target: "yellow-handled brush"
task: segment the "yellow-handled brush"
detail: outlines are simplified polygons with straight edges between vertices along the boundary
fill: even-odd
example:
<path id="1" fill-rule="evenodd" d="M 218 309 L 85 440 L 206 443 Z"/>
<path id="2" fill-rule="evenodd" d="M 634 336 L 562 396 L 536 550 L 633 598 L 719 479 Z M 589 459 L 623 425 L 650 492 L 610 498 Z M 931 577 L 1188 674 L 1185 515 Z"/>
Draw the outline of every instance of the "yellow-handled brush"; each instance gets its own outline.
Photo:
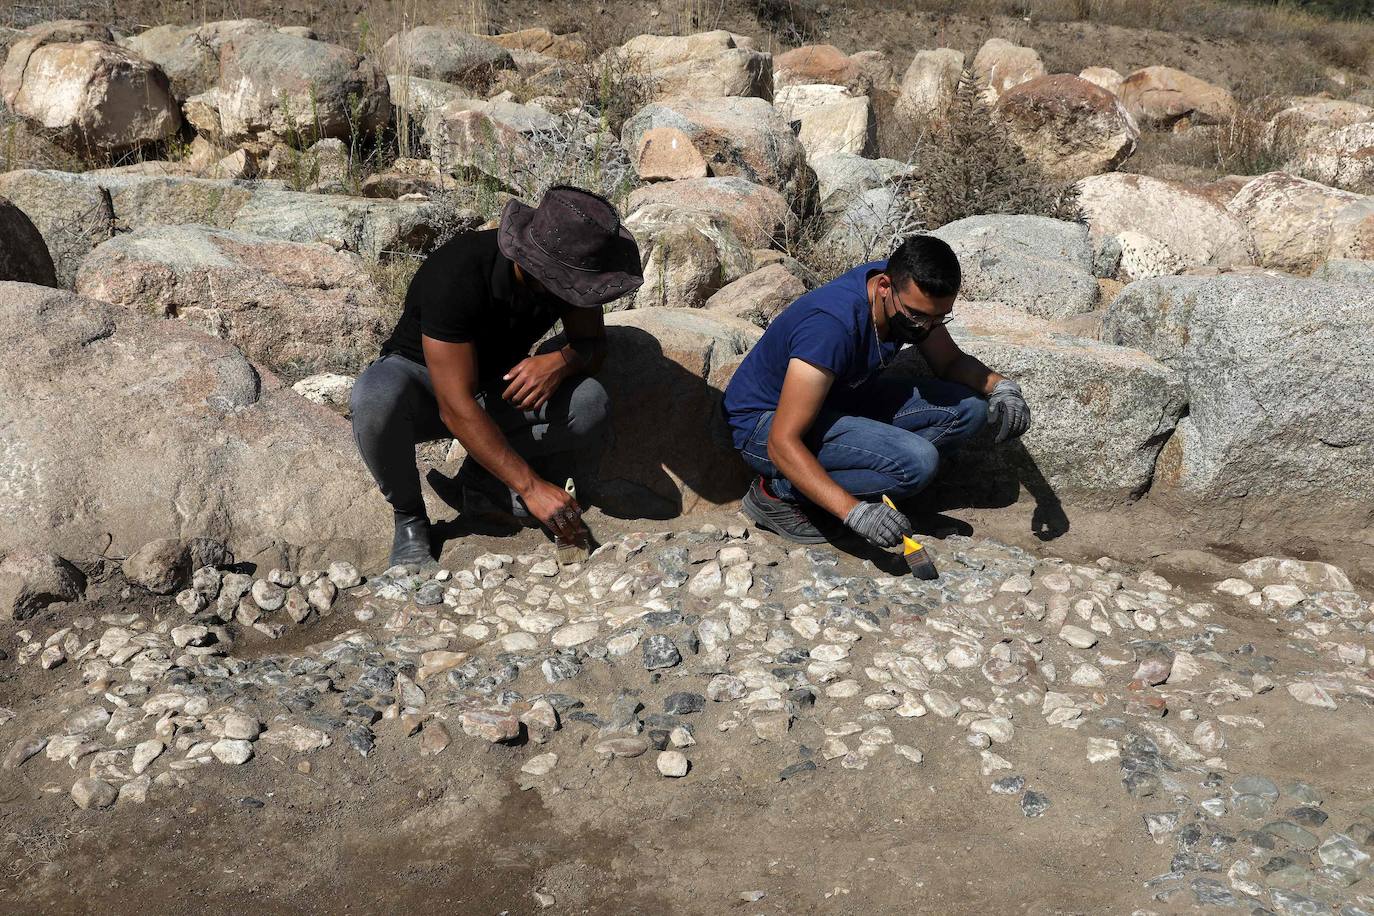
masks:
<path id="1" fill-rule="evenodd" d="M 934 580 L 938 578 L 939 574 L 927 550 L 919 543 L 909 535 L 903 535 L 904 557 L 913 575 L 917 578 L 924 580 Z M 884 504 L 895 511 L 896 507 L 888 496 L 884 495 L 882 499 Z"/>

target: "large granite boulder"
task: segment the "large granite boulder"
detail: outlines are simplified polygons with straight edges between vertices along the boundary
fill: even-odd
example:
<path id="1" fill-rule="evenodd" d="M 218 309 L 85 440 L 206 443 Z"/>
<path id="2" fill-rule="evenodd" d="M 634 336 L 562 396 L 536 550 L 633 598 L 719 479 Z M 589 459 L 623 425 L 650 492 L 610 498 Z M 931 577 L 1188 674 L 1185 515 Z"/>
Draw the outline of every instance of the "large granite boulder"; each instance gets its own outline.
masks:
<path id="1" fill-rule="evenodd" d="M 1186 119 L 1189 125 L 1225 124 L 1237 111 L 1236 102 L 1229 91 L 1177 69 L 1161 66 L 1151 66 L 1136 71 L 1126 76 L 1118 93 L 1124 105 L 1141 126 L 1156 128 L 1173 128 Z"/>
<path id="2" fill-rule="evenodd" d="M 0 563 L 0 621 L 23 621 L 56 603 L 73 601 L 81 596 L 87 581 L 81 571 L 60 556 L 21 548 L 10 551 Z"/>
<path id="3" fill-rule="evenodd" d="M 750 249 L 781 247 L 798 232 L 798 222 L 782 196 L 772 189 L 737 176 L 716 178 L 688 179 L 647 185 L 630 193 L 627 206 L 627 225 L 633 225 L 651 215 L 656 219 L 671 221 L 675 216 L 684 219 L 693 214 L 701 214 L 717 220 L 728 226 L 734 235 Z"/>
<path id="4" fill-rule="evenodd" d="M 1242 187 L 1227 206 L 1250 230 L 1255 240 L 1261 265 L 1293 272 L 1308 272 L 1324 261 L 1336 258 L 1374 259 L 1374 198 L 1345 191 L 1281 172 L 1272 172 L 1255 178 Z"/>
<path id="5" fill-rule="evenodd" d="M 0 317 L 8 331 L 0 341 L 0 452 L 5 455 L 6 486 L 0 489 L 0 553 L 22 548 L 78 558 L 131 554 L 153 539 L 207 537 L 225 542 L 240 561 L 315 566 L 336 558 L 369 565 L 385 560 L 390 512 L 356 454 L 347 422 L 263 375 L 233 346 L 180 323 L 142 316 L 121 307 L 39 286 L 0 282 Z"/>
<path id="6" fill-rule="evenodd" d="M 833 45 L 820 44 L 801 46 L 774 57 L 774 93 L 785 87 L 805 85 L 840 85 L 859 94 L 866 94 L 872 90 L 863 68 L 848 55 Z"/>
<path id="7" fill-rule="evenodd" d="M 645 282 L 626 305 L 637 308 L 660 307 L 700 307 L 718 290 L 752 270 L 754 261 L 750 250 L 774 247 L 796 229 L 795 219 L 778 193 L 737 177 L 717 179 L 696 179 L 660 183 L 639 189 L 631 195 L 624 224 L 635 234 L 641 254 Z"/>
<path id="8" fill-rule="evenodd" d="M 961 348 L 1018 382 L 1032 408 L 1035 422 L 1023 438 L 1001 446 L 992 444 L 990 431 L 949 461 L 946 474 L 963 487 L 996 494 L 1023 486 L 1038 500 L 1107 508 L 1140 497 L 1150 486 L 1156 460 L 1184 407 L 1182 378 L 1146 353 L 1079 337 L 1003 303 L 958 302 L 949 331 Z M 916 350 L 909 348 L 898 357 L 895 373 L 925 374 L 925 370 Z"/>
<path id="9" fill-rule="evenodd" d="M 843 195 L 835 204 L 817 249 L 817 255 L 824 255 L 828 273 L 836 274 L 857 264 L 886 257 L 908 236 L 922 228 L 920 216 L 910 196 L 899 185 L 887 184 Z"/>
<path id="10" fill-rule="evenodd" d="M 483 92 L 500 71 L 515 69 L 510 50 L 500 45 L 457 29 L 426 25 L 422 25 L 393 34 L 383 45 L 380 52 L 380 62 L 387 73 L 397 73 L 459 85 Z"/>
<path id="11" fill-rule="evenodd" d="M 1314 128 L 1306 132 L 1295 154 L 1285 168 L 1319 182 L 1350 188 L 1374 189 L 1374 121 L 1367 121 L 1343 126 Z"/>
<path id="12" fill-rule="evenodd" d="M 982 45 L 975 56 L 972 66 L 975 78 L 984 89 L 984 96 L 990 102 L 995 102 L 1003 94 L 1015 86 L 1044 75 L 1046 71 L 1038 52 L 1031 48 L 1017 45 L 1000 38 L 991 38 Z"/>
<path id="13" fill-rule="evenodd" d="M 1374 122 L 1374 107 L 1349 100 L 1343 100 L 1317 96 L 1288 98 L 1283 107 L 1268 120 L 1270 140 L 1276 139 L 1281 142 L 1300 139 L 1308 132 L 1314 129 L 1347 127 L 1354 124 Z"/>
<path id="14" fill-rule="evenodd" d="M 409 119 L 410 125 L 422 128 L 422 136 L 429 143 L 429 137 L 423 133 L 428 124 L 431 114 L 453 103 L 459 103 L 458 110 L 475 105 L 479 100 L 470 98 L 473 93 L 462 87 L 439 81 L 398 73 L 389 73 L 387 77 L 390 101 L 398 121 L 404 116 Z"/>
<path id="15" fill-rule="evenodd" d="M 780 192 L 798 213 L 807 212 L 814 206 L 816 176 L 807 163 L 805 151 L 786 119 L 766 100 L 750 98 L 689 99 L 651 104 L 624 123 L 621 135 L 621 145 L 628 150 L 638 149 L 641 135 L 654 128 L 674 127 L 686 134 L 705 158 L 714 177 L 739 176 Z"/>
<path id="16" fill-rule="evenodd" d="M 382 69 L 348 48 L 278 31 L 245 34 L 225 43 L 221 50 L 218 85 L 185 101 L 186 118 L 200 132 L 218 142 L 233 144 L 253 141 L 283 142 L 302 147 L 322 138 L 343 138 L 374 133 L 388 123 L 391 113 L 388 85 Z"/>
<path id="17" fill-rule="evenodd" d="M 466 169 L 476 170 L 516 193 L 536 197 L 556 169 L 554 162 L 581 154 L 576 145 L 589 134 L 572 118 L 554 115 L 537 105 L 500 100 L 487 101 L 460 99 L 430 111 L 425 118 L 424 133 L 430 145 L 431 157 L 446 171 L 458 173 Z M 628 161 L 611 136 L 603 144 L 606 164 L 623 162 L 628 169 Z"/>
<path id="18" fill-rule="evenodd" d="M 754 49 L 752 40 L 722 30 L 685 36 L 639 35 L 611 52 L 626 60 L 633 69 L 649 80 L 656 99 L 706 99 L 736 96 L 748 96 L 771 100 L 773 91 L 773 59 L 771 54 Z"/>
<path id="19" fill-rule="evenodd" d="M 947 48 L 917 51 L 904 75 L 893 111 L 900 120 L 919 123 L 943 120 L 950 111 L 965 64 L 964 54 L 958 50 Z"/>
<path id="20" fill-rule="evenodd" d="M 268 23 L 254 18 L 210 22 L 198 26 L 170 24 L 158 25 L 132 36 L 118 40 L 120 44 L 160 67 L 169 78 L 173 96 L 182 100 L 211 88 L 219 77 L 219 52 L 226 42 L 249 34 L 270 32 L 274 28 Z"/>
<path id="21" fill-rule="evenodd" d="M 11 111 L 27 120 L 58 143 L 85 154 L 114 155 L 170 138 L 181 126 L 181 117 L 165 74 L 153 63 L 113 43 L 109 30 L 95 23 L 66 21 L 35 26 L 12 44 L 0 74 L 0 98 Z"/>
<path id="22" fill-rule="evenodd" d="M 1374 348 L 1367 346 L 1369 316 L 1374 313 L 1374 285 L 1356 282 L 1331 282 L 1260 273 L 1150 279 L 1128 285 L 1108 308 L 1102 331 L 1105 340 L 1143 350 L 1178 372 L 1186 387 L 1188 411 L 1160 458 L 1154 487 L 1210 504 L 1243 503 L 1245 517 L 1256 520 L 1287 518 L 1304 525 L 1367 525 L 1374 517 L 1374 404 L 1364 393 L 1369 378 L 1374 377 Z"/>
<path id="23" fill-rule="evenodd" d="M 235 344 L 254 360 L 291 377 L 328 371 L 356 372 L 374 357 L 393 324 L 361 256 L 319 243 L 297 243 L 196 225 L 148 227 L 119 235 L 97 247 L 84 261 L 76 279 L 76 292 L 156 317 L 175 318 Z"/>
<path id="24" fill-rule="evenodd" d="M 809 158 L 809 162 L 817 176 L 820 209 L 823 214 L 831 214 L 843 211 L 856 197 L 864 192 L 885 186 L 912 173 L 913 165 L 895 159 L 883 158 L 872 159 L 848 153 L 836 153 L 829 155 Z"/>
<path id="25" fill-rule="evenodd" d="M 99 243 L 111 237 L 116 227 L 108 193 L 85 175 L 58 171 L 17 170 L 0 174 L 0 193 L 24 213 L 40 233 L 52 258 L 58 286 L 72 287 L 81 260 Z"/>
<path id="26" fill-rule="evenodd" d="M 1015 86 L 1001 94 L 995 109 L 997 116 L 1026 158 L 1052 177 L 1074 179 L 1114 170 L 1135 151 L 1140 135 L 1134 120 L 1113 94 L 1080 78 L 1065 73 L 1038 77 Z"/>
<path id="27" fill-rule="evenodd" d="M 808 291 L 807 284 L 783 263 L 770 263 L 723 287 L 705 302 L 705 309 L 743 319 L 765 329 L 778 314 Z"/>
<path id="28" fill-rule="evenodd" d="M 52 254 L 60 284 L 70 287 L 82 260 L 97 245 L 114 235 L 115 226 L 129 230 L 152 226 L 196 223 L 293 242 L 323 242 L 335 248 L 377 258 L 385 252 L 424 250 L 433 240 L 440 222 L 448 217 L 439 202 L 409 200 L 405 201 L 304 193 L 287 190 L 277 181 L 256 182 L 133 175 L 102 172 L 75 174 L 44 170 L 19 170 L 0 174 L 0 192 L 24 211 L 42 234 Z M 472 226 L 480 221 L 472 214 Z"/>
<path id="29" fill-rule="evenodd" d="M 867 95 L 853 95 L 845 86 L 824 84 L 806 84 L 783 87 L 775 93 L 775 106 L 784 119 L 798 125 L 798 137 L 809 161 L 839 153 L 868 157 L 877 154 L 877 124 L 871 102 Z"/>
<path id="30" fill-rule="evenodd" d="M 612 399 L 613 442 L 602 464 L 601 477 L 607 510 L 628 517 L 666 518 L 735 501 L 747 490 L 749 472 L 731 445 L 720 405 L 723 391 L 746 353 L 763 332 L 748 321 L 702 310 L 672 309 L 636 309 L 607 316 L 608 353 L 604 368 L 598 375 Z M 671 423 L 665 423 L 664 405 L 671 405 Z"/>
<path id="31" fill-rule="evenodd" d="M 1064 318 L 1094 310 L 1100 290 L 1093 272 L 1093 249 L 1086 226 L 1039 216 L 1023 215 L 970 217 L 950 223 L 931 233 L 951 245 L 959 258 L 963 274 L 961 295 L 970 299 L 997 301 L 1042 318 Z"/>
<path id="32" fill-rule="evenodd" d="M 1152 238 L 1169 249 L 1184 267 L 1204 267 L 1229 268 L 1255 264 L 1258 254 L 1250 228 L 1232 212 L 1203 193 L 1181 183 L 1128 173 L 1116 173 L 1086 177 L 1078 183 L 1079 204 L 1094 239 L 1100 242 L 1132 232 Z"/>
<path id="33" fill-rule="evenodd" d="M 52 259 L 42 235 L 25 213 L 6 198 L 0 196 L 0 281 L 13 281 L 54 287 L 58 285 Z"/>
<path id="34" fill-rule="evenodd" d="M 487 41 L 509 50 L 527 52 L 558 60 L 576 63 L 585 61 L 588 53 L 587 45 L 576 33 L 568 34 L 556 34 L 542 27 L 534 27 L 488 37 Z"/>

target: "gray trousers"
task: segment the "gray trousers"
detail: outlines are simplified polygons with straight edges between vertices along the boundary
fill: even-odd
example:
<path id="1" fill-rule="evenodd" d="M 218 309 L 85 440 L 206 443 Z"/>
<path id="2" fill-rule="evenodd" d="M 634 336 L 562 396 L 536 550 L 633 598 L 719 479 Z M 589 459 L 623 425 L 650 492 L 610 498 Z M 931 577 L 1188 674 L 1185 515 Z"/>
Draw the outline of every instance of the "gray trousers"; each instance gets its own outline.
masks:
<path id="1" fill-rule="evenodd" d="M 370 364 L 357 379 L 351 394 L 352 429 L 363 460 L 397 516 L 426 516 L 414 448 L 417 443 L 452 437 L 452 432 L 443 424 L 428 368 L 397 354 L 387 354 Z M 512 447 L 541 475 L 555 483 L 593 471 L 605 446 L 608 429 L 609 401 L 604 387 L 593 378 L 584 376 L 567 380 L 538 411 L 520 411 L 501 398 L 499 391 L 478 393 L 478 401 L 505 434 Z"/>

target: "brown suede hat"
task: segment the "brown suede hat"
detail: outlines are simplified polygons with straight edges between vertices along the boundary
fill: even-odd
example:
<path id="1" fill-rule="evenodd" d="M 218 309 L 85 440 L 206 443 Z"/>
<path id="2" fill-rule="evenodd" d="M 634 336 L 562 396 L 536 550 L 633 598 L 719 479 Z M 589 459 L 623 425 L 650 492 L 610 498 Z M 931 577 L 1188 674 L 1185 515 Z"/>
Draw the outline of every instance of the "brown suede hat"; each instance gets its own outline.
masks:
<path id="1" fill-rule="evenodd" d="M 500 220 L 498 244 L 502 253 L 539 281 L 551 294 L 576 307 L 597 307 L 635 291 L 643 282 L 639 250 L 633 236 L 621 223 L 615 208 L 607 199 L 586 190 L 568 186 L 550 187 L 536 209 L 513 198 L 507 202 Z"/>

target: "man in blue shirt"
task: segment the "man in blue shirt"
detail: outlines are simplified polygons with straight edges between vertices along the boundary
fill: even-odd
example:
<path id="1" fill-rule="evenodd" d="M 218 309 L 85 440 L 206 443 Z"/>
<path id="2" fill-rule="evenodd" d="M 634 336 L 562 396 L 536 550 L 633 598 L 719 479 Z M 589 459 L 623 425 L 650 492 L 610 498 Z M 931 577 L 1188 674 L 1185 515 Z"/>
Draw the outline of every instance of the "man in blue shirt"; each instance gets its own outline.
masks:
<path id="1" fill-rule="evenodd" d="M 1030 425 L 1030 411 L 1017 385 L 958 348 L 946 329 L 962 279 L 957 256 L 943 240 L 921 234 L 905 241 L 887 260 L 862 265 L 794 301 L 770 326 L 737 370 L 725 393 L 724 406 L 736 449 L 759 475 L 743 501 L 743 512 L 759 525 L 800 544 L 826 541 L 827 513 L 876 546 L 894 547 L 912 527 L 906 516 L 882 503 L 883 494 L 898 500 L 922 491 L 938 470 L 941 450 L 971 437 L 990 421 L 997 427 L 997 443 L 1022 435 Z M 879 374 L 905 344 L 916 345 L 937 378 L 905 382 Z"/>

